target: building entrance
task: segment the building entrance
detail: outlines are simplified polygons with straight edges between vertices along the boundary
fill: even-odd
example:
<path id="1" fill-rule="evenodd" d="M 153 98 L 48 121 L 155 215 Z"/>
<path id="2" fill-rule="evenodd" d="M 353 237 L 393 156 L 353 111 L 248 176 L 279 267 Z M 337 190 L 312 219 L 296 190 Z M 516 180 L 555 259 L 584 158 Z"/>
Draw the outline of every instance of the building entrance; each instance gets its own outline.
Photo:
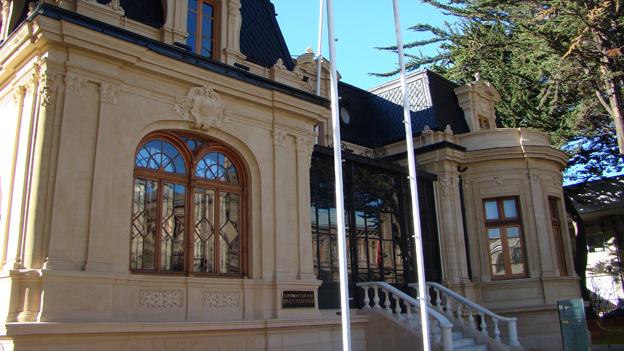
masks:
<path id="1" fill-rule="evenodd" d="M 409 192 L 406 171 L 401 167 L 382 161 L 345 153 L 343 167 L 347 254 L 350 296 L 355 306 L 362 303 L 355 286 L 356 282 L 375 281 L 385 281 L 407 291 L 407 284 L 417 280 L 411 228 Z M 333 166 L 330 150 L 317 147 L 312 157 L 311 172 L 311 215 L 315 273 L 323 282 L 319 290 L 319 308 L 330 309 L 339 308 L 339 281 L 338 254 Z M 419 176 L 418 182 L 427 280 L 441 281 L 441 273 L 433 188 L 434 176 L 425 173 Z"/>

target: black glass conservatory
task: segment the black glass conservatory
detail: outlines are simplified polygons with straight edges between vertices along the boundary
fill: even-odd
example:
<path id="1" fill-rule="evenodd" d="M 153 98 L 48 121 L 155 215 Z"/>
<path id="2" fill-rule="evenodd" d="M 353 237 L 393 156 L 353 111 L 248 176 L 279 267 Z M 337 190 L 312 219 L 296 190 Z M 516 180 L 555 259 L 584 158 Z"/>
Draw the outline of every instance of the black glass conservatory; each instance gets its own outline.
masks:
<path id="1" fill-rule="evenodd" d="M 410 198 L 406 169 L 402 167 L 383 161 L 343 152 L 343 176 L 345 203 L 346 237 L 350 295 L 357 306 L 362 303 L 354 283 L 369 281 L 386 281 L 406 291 L 408 283 L 417 281 L 413 249 Z M 331 149 L 317 146 L 312 156 L 311 171 L 311 216 L 315 274 L 323 282 L 319 290 L 319 308 L 326 309 L 339 308 L 339 276 L 338 253 L 334 191 L 333 159 Z M 425 257 L 425 273 L 428 281 L 441 281 L 441 275 L 433 183 L 435 176 L 424 172 L 419 172 L 418 182 L 421 219 Z"/>

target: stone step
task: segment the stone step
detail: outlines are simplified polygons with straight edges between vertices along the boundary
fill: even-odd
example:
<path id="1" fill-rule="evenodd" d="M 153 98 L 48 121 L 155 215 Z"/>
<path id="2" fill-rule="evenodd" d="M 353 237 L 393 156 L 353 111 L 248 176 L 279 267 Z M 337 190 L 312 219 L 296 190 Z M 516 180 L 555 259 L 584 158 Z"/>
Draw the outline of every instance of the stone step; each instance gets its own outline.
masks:
<path id="1" fill-rule="evenodd" d="M 462 332 L 458 331 L 453 331 L 452 334 L 452 338 L 455 342 L 455 340 L 464 338 L 464 336 Z"/>
<path id="2" fill-rule="evenodd" d="M 475 345 L 475 340 L 472 338 L 460 338 L 462 339 L 453 340 L 453 347 L 454 349 L 471 346 Z"/>
<path id="3" fill-rule="evenodd" d="M 456 351 L 487 351 L 487 345 L 474 345 L 456 348 L 454 344 L 453 350 Z"/>

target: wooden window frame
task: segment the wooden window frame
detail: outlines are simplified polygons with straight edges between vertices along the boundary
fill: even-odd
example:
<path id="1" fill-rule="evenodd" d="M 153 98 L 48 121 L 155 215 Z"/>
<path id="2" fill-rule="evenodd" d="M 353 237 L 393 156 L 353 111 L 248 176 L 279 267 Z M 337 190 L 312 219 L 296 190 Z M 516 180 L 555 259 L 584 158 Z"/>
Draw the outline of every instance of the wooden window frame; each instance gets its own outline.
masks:
<path id="1" fill-rule="evenodd" d="M 488 259 L 487 263 L 489 267 L 490 275 L 492 280 L 502 280 L 528 278 L 527 263 L 527 259 L 526 246 L 524 240 L 524 231 L 522 223 L 522 217 L 519 198 L 515 196 L 499 197 L 482 199 L 483 219 L 485 226 L 485 236 L 488 248 L 490 240 L 488 234 L 488 229 L 498 228 L 500 231 L 500 237 L 505 268 L 505 275 L 495 275 L 492 266 L 492 260 L 490 251 L 488 250 Z M 509 247 L 506 227 L 515 226 L 520 227 L 520 243 L 522 251 L 522 261 L 523 273 L 511 274 L 511 259 L 509 256 Z M 488 220 L 486 210 L 485 204 L 492 201 L 496 202 L 499 218 L 495 220 Z M 512 200 L 515 202 L 517 217 L 505 217 L 504 204 L 505 200 Z"/>
<path id="2" fill-rule="evenodd" d="M 200 135 L 185 133 L 158 131 L 150 134 L 142 139 L 135 151 L 133 161 L 134 168 L 133 177 L 133 197 L 134 195 L 134 184 L 137 179 L 153 181 L 158 184 L 157 208 L 156 219 L 157 226 L 154 250 L 154 270 L 132 269 L 132 248 L 129 253 L 129 265 L 131 273 L 179 276 L 199 276 L 241 278 L 248 276 L 250 259 L 248 225 L 250 221 L 248 179 L 247 172 L 240 156 L 233 150 L 219 143 Z M 215 190 L 215 219 L 219 214 L 219 205 L 216 200 L 220 191 L 239 194 L 240 246 L 239 273 L 219 273 L 220 249 L 218 243 L 219 233 L 215 231 L 215 257 L 213 257 L 216 272 L 193 272 L 193 237 L 194 210 L 192 201 L 195 188 L 210 189 Z M 162 271 L 160 266 L 161 262 L 162 216 L 162 187 L 164 183 L 180 184 L 185 186 L 184 247 L 184 271 L 178 272 Z M 182 175 L 161 170 L 156 171 L 136 166 L 136 155 L 145 144 L 154 140 L 162 140 L 170 143 L 175 147 L 182 157 L 186 168 L 186 174 Z M 195 176 L 195 168 L 203 156 L 211 152 L 218 152 L 226 156 L 232 162 L 236 169 L 238 177 L 238 185 L 204 179 Z M 182 138 L 189 138 L 202 141 L 203 145 L 192 152 Z M 130 247 L 132 247 L 132 236 L 130 236 Z"/>
<path id="3" fill-rule="evenodd" d="M 217 60 L 219 51 L 217 48 L 220 46 L 220 14 L 221 12 L 220 1 L 216 0 L 188 0 L 187 5 L 188 7 L 188 2 L 193 1 L 197 3 L 197 8 L 195 34 L 195 46 L 193 52 L 196 54 L 201 55 L 202 43 L 202 36 L 203 4 L 206 3 L 212 6 L 213 10 L 212 23 L 212 37 L 211 41 L 212 45 L 210 59 Z M 190 11 L 187 7 L 187 15 L 187 17 Z M 189 29 L 187 23 L 187 31 Z"/>
<path id="4" fill-rule="evenodd" d="M 568 276 L 568 270 L 566 262 L 565 247 L 561 222 L 561 213 L 559 204 L 561 203 L 560 199 L 549 195 L 548 200 L 549 213 L 551 222 L 551 227 L 556 258 L 560 276 Z"/>

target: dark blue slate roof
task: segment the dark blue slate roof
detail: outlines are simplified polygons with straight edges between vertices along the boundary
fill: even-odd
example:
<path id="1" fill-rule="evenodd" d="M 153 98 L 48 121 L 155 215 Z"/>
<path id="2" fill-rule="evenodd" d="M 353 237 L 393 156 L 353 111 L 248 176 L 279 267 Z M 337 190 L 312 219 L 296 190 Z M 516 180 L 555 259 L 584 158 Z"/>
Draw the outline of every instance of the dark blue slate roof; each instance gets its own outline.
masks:
<path id="1" fill-rule="evenodd" d="M 340 106 L 348 109 L 350 116 L 350 121 L 348 125 L 341 121 L 341 137 L 345 141 L 371 148 L 375 148 L 393 143 L 405 138 L 405 131 L 403 123 L 403 107 L 389 100 L 393 99 L 384 93 L 385 98 L 342 82 L 339 84 Z M 412 125 L 412 132 L 418 136 L 427 125 L 433 130 L 444 130 L 447 124 L 451 126 L 454 133 L 459 134 L 469 132 L 464 116 L 453 90 L 457 85 L 430 71 L 420 73 L 426 75 L 425 79 L 420 80 L 413 84 L 424 84 L 419 87 L 410 86 L 409 91 L 413 94 L 429 95 L 430 99 L 419 99 L 428 102 L 420 104 L 417 108 L 412 107 L 411 117 Z M 400 96 L 395 94 L 395 101 L 401 101 Z M 412 100 L 421 98 L 421 96 L 411 96 Z M 400 93 L 396 91 L 388 94 Z"/>
<path id="2" fill-rule="evenodd" d="M 120 2 L 125 11 L 125 15 L 129 18 L 155 28 L 159 28 L 163 26 L 164 22 L 164 13 L 162 4 L 162 0 L 120 0 Z M 102 1 L 99 0 L 98 2 L 108 3 L 108 0 Z"/>
<path id="3" fill-rule="evenodd" d="M 247 56 L 247 60 L 265 67 L 272 67 L 278 59 L 282 59 L 285 65 L 289 70 L 293 70 L 294 64 L 291 56 L 277 21 L 274 5 L 268 0 L 241 0 L 241 13 L 242 21 L 240 37 L 240 44 L 241 52 Z"/>

